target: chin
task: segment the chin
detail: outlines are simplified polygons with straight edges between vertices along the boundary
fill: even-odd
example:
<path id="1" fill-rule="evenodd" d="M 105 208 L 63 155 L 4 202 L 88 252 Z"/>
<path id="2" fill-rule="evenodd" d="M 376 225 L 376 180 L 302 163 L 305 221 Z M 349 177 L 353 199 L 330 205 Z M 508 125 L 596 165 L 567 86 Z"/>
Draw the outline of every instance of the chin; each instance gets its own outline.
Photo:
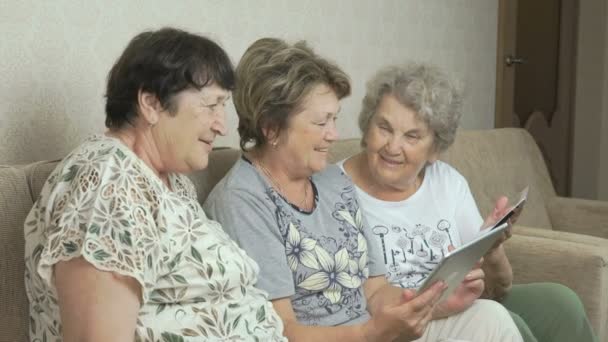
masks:
<path id="1" fill-rule="evenodd" d="M 327 167 L 327 161 L 323 161 L 321 162 L 315 163 L 311 168 L 313 172 L 314 173 L 319 172 L 323 170 Z"/>
<path id="2" fill-rule="evenodd" d="M 195 171 L 199 171 L 207 168 L 208 166 L 208 157 L 203 157 L 205 158 L 199 158 L 191 163 L 189 165 L 191 170 L 189 171 L 191 172 Z"/>

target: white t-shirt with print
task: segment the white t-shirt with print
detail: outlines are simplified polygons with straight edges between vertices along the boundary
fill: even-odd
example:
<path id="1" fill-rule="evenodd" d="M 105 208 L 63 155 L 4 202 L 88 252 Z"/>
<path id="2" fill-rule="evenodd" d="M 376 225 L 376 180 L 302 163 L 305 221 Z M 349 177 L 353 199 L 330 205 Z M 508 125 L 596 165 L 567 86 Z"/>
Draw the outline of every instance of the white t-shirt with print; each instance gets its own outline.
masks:
<path id="1" fill-rule="evenodd" d="M 384 261 L 387 267 L 387 278 L 392 284 L 407 288 L 418 288 L 447 252 L 449 244 L 457 247 L 473 239 L 478 233 L 483 221 L 471 193 L 466 179 L 455 169 L 442 161 L 437 161 L 426 166 L 424 179 L 419 189 L 406 200 L 396 202 L 380 200 L 370 195 L 357 186 L 356 188 L 363 212 L 372 230 L 370 243 L 375 242 L 380 245 L 384 255 Z M 343 169 L 344 160 L 337 164 Z"/>

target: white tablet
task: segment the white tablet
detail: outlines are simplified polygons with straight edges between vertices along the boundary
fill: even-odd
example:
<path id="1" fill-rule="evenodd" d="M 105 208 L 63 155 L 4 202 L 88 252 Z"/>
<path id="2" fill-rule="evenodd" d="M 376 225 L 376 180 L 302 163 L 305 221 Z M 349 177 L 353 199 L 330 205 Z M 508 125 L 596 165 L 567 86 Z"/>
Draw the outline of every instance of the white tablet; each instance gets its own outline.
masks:
<path id="1" fill-rule="evenodd" d="M 474 266 L 489 250 L 508 226 L 508 224 L 504 223 L 496 228 L 486 230 L 475 239 L 445 255 L 437 266 L 428 276 L 418 290 L 419 294 L 431 286 L 431 285 L 440 280 L 444 281 L 448 286 L 441 297 L 440 301 L 445 300 L 457 288 Z"/>

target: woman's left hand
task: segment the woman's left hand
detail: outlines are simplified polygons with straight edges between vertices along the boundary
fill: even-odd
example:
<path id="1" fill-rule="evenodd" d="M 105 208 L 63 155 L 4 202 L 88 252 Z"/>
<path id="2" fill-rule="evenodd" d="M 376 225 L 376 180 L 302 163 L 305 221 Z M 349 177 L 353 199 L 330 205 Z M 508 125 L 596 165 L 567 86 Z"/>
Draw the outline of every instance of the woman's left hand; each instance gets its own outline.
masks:
<path id="1" fill-rule="evenodd" d="M 489 227 L 493 226 L 495 223 L 512 209 L 509 205 L 507 196 L 500 196 L 496 202 L 495 207 L 491 214 L 487 216 L 482 226 L 481 230 L 487 229 Z M 498 238 L 496 242 L 489 251 L 488 254 L 492 252 L 512 236 L 512 230 L 513 226 L 517 219 L 521 211 L 517 211 L 507 220 L 508 228 L 504 230 L 500 238 Z"/>
<path id="2" fill-rule="evenodd" d="M 456 290 L 445 300 L 442 302 L 438 303 L 433 312 L 433 319 L 445 318 L 465 310 L 473 304 L 475 300 L 481 296 L 484 290 L 485 284 L 484 280 L 485 274 L 481 267 L 483 263 L 483 258 L 482 258 L 467 275 Z M 448 250 L 453 250 L 453 246 L 449 246 Z"/>

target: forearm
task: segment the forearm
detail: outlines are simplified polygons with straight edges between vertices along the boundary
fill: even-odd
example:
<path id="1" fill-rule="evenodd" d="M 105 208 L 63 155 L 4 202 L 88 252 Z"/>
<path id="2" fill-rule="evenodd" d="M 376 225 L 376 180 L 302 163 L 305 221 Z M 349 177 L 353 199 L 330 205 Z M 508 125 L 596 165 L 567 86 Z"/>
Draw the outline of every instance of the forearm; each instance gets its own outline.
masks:
<path id="1" fill-rule="evenodd" d="M 384 307 L 388 305 L 396 305 L 402 302 L 403 293 L 403 289 L 393 286 L 389 283 L 387 283 L 379 288 L 372 296 L 367 299 L 368 310 L 372 316 Z"/>
<path id="2" fill-rule="evenodd" d="M 366 324 L 362 324 L 349 326 L 336 326 L 332 327 L 316 326 L 308 326 L 300 324 L 296 322 L 285 323 L 284 332 L 289 341 L 302 342 L 313 342 L 326 341 L 330 342 L 337 341 L 369 342 L 382 341 L 378 338 L 375 338 L 371 333 L 367 333 L 367 328 Z"/>
<path id="3" fill-rule="evenodd" d="M 489 299 L 499 300 L 505 296 L 511 288 L 513 277 L 512 268 L 504 250 L 503 245 L 501 245 L 484 257 L 484 262 L 482 267 L 485 273 L 485 289 L 482 297 Z"/>

